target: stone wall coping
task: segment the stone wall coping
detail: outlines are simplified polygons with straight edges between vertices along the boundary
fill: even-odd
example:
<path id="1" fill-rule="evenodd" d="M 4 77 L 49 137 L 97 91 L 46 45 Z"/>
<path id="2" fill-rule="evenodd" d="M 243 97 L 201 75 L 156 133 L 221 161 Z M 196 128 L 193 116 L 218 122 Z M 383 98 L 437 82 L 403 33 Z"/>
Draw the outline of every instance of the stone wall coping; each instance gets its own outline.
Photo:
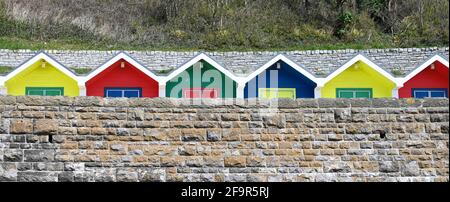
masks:
<path id="1" fill-rule="evenodd" d="M 219 108 L 275 108 L 284 109 L 307 108 L 359 108 L 363 107 L 372 108 L 383 108 L 387 107 L 391 108 L 424 107 L 449 107 L 449 98 L 415 99 L 409 98 L 405 99 L 389 98 L 357 99 L 339 99 L 329 98 L 307 99 L 274 99 L 270 100 L 252 99 L 188 99 L 166 98 L 107 98 L 88 96 L 72 97 L 54 96 L 56 97 L 34 96 L 0 96 L 0 105 L 11 105 L 40 106 L 63 106 L 86 107 L 116 107 L 145 108 L 210 108 L 213 106 Z"/>
<path id="2" fill-rule="evenodd" d="M 279 54 L 285 55 L 294 62 L 303 66 L 318 77 L 323 77 L 339 67 L 352 58 L 359 54 L 365 55 L 381 67 L 395 74 L 402 75 L 410 71 L 430 57 L 436 55 L 440 55 L 448 60 L 449 51 L 449 47 L 426 47 L 422 48 L 398 48 L 376 49 L 364 49 L 360 50 L 352 49 L 330 50 L 278 51 L 248 51 L 244 52 L 232 51 L 225 52 L 211 51 L 155 51 L 151 50 L 145 51 L 110 50 L 106 51 L 98 50 L 41 50 L 49 54 L 63 64 L 73 70 L 78 69 L 95 69 L 105 62 L 113 56 L 121 52 L 126 52 L 149 69 L 155 71 L 161 75 L 165 75 L 165 73 L 177 68 L 197 55 L 203 53 L 210 57 L 237 76 L 247 76 L 254 71 Z M 29 49 L 16 50 L 0 49 L 0 66 L 15 67 L 35 54 L 40 50 L 27 50 Z"/>

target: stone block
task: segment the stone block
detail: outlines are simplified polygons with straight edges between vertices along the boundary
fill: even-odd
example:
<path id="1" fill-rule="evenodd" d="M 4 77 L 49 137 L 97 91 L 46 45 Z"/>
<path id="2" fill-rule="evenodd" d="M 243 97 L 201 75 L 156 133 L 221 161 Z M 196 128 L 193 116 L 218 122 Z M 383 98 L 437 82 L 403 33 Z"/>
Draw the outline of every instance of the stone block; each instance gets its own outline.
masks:
<path id="1" fill-rule="evenodd" d="M 297 104 L 299 108 L 317 108 L 319 107 L 318 103 L 316 99 L 297 99 Z"/>
<path id="2" fill-rule="evenodd" d="M 78 96 L 80 97 L 75 97 L 73 103 L 74 106 L 85 107 L 99 106 L 103 106 L 105 100 L 100 97 L 88 96 Z"/>
<path id="3" fill-rule="evenodd" d="M 164 182 L 166 178 L 166 171 L 163 169 L 144 169 L 139 171 L 139 181 L 142 182 Z"/>
<path id="4" fill-rule="evenodd" d="M 222 114 L 221 116 L 221 120 L 224 121 L 239 121 L 239 115 L 237 114 Z"/>
<path id="5" fill-rule="evenodd" d="M 10 123 L 10 133 L 13 134 L 29 134 L 33 132 L 33 124 L 31 119 L 12 119 Z"/>
<path id="6" fill-rule="evenodd" d="M 225 167 L 245 167 L 246 165 L 246 157 L 242 156 L 229 156 L 224 158 L 224 163 Z"/>
<path id="7" fill-rule="evenodd" d="M 431 98 L 433 99 L 424 99 L 423 102 L 422 106 L 425 107 L 447 107 L 448 109 L 449 103 L 449 99 L 437 99 Z"/>
<path id="8" fill-rule="evenodd" d="M 412 161 L 403 163 L 402 162 L 401 169 L 402 176 L 419 176 L 420 174 L 420 169 L 419 165 L 417 161 Z"/>
<path id="9" fill-rule="evenodd" d="M 17 180 L 17 176 L 18 170 L 15 163 L 6 163 L 0 162 L 0 182 L 15 181 Z"/>
<path id="10" fill-rule="evenodd" d="M 388 161 L 380 160 L 379 163 L 379 171 L 385 173 L 390 173 L 399 172 L 400 168 L 399 163 L 394 161 Z"/>
<path id="11" fill-rule="evenodd" d="M 3 161 L 8 162 L 21 162 L 23 159 L 23 150 L 19 149 L 6 149 L 4 152 L 3 157 Z"/>
<path id="12" fill-rule="evenodd" d="M 346 123 L 351 121 L 352 120 L 352 116 L 351 111 L 349 108 L 344 108 L 342 109 L 335 109 L 334 112 L 334 118 L 337 123 Z"/>
<path id="13" fill-rule="evenodd" d="M 220 130 L 207 130 L 207 141 L 214 142 L 219 141 L 221 139 Z"/>
<path id="14" fill-rule="evenodd" d="M 63 171 L 64 169 L 64 163 L 60 162 L 56 163 L 43 162 L 39 162 L 37 163 L 33 163 L 33 169 L 37 171 Z"/>
<path id="15" fill-rule="evenodd" d="M 249 167 L 265 167 L 266 163 L 265 164 L 265 159 L 262 157 L 247 157 L 246 160 L 246 166 Z"/>
<path id="16" fill-rule="evenodd" d="M 278 99 L 278 108 L 283 109 L 294 109 L 298 108 L 298 102 L 294 99 Z"/>
<path id="17" fill-rule="evenodd" d="M 43 149 L 39 150 L 24 150 L 24 161 L 27 162 L 46 162 L 53 161 L 55 156 L 55 152 L 51 150 L 46 150 Z"/>
<path id="18" fill-rule="evenodd" d="M 377 108 L 395 108 L 400 107 L 400 103 L 398 99 L 393 99 L 395 98 L 390 99 L 382 98 L 374 98 L 372 101 L 372 107 Z"/>
<path id="19" fill-rule="evenodd" d="M 127 178 L 130 176 L 126 176 L 125 171 L 127 170 L 121 170 L 121 172 L 120 174 L 116 168 L 95 168 L 93 174 L 94 172 L 94 180 L 97 182 L 115 182 L 116 180 L 116 173 L 118 178 L 119 174 L 121 178 L 121 181 L 127 181 Z"/>
<path id="20" fill-rule="evenodd" d="M 57 182 L 58 180 L 58 173 L 54 172 L 30 172 L 26 171 L 28 172 L 18 172 L 17 179 L 20 182 Z"/>
<path id="21" fill-rule="evenodd" d="M 9 120 L 7 119 L 1 119 L 0 122 L 0 134 L 7 134 L 9 130 L 10 126 L 9 125 Z"/>
<path id="22" fill-rule="evenodd" d="M 74 173 L 72 172 L 64 171 L 66 172 L 62 172 L 58 174 L 58 182 L 73 182 L 74 180 Z"/>
<path id="23" fill-rule="evenodd" d="M 184 158 L 180 157 L 161 157 L 160 160 L 161 166 L 164 167 L 182 166 L 184 166 L 186 162 L 185 162 Z"/>
<path id="24" fill-rule="evenodd" d="M 286 120 L 285 116 L 281 115 L 264 115 L 263 118 L 263 122 L 266 127 L 275 127 L 280 128 L 280 129 L 285 127 L 286 125 Z"/>

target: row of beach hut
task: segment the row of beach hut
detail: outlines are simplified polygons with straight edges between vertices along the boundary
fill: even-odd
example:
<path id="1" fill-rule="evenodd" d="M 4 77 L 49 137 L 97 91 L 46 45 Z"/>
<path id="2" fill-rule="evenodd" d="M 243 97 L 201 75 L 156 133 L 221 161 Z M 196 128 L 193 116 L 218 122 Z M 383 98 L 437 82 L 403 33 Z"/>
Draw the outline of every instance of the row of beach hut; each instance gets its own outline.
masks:
<path id="1" fill-rule="evenodd" d="M 244 78 L 236 76 L 217 62 L 202 52 L 165 76 L 158 76 L 125 52 L 121 52 L 85 76 L 78 75 L 71 70 L 67 68 L 45 52 L 41 51 L 8 74 L 0 77 L 0 94 L 5 95 L 78 96 L 129 97 L 213 98 L 316 98 L 384 98 L 388 97 L 403 98 L 427 98 L 431 97 L 448 98 L 449 84 L 449 62 L 439 55 L 435 55 L 425 61 L 404 77 L 398 79 L 360 53 L 324 78 L 319 78 L 284 55 L 278 55 Z"/>

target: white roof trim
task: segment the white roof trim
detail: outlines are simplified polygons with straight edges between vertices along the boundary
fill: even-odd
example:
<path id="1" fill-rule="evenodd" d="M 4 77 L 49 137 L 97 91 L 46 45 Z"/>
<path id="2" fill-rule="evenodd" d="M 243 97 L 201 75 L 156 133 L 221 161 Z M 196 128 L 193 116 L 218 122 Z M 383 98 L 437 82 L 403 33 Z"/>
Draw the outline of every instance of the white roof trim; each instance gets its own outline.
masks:
<path id="1" fill-rule="evenodd" d="M 285 56 L 281 54 L 278 54 L 278 55 L 260 67 L 242 80 L 245 84 L 263 72 L 271 66 L 281 60 L 290 66 L 303 75 L 317 84 L 318 83 L 318 79 L 312 74 L 306 70 L 296 63 L 291 60 Z"/>
<path id="2" fill-rule="evenodd" d="M 145 67 L 127 54 L 123 52 L 121 52 L 109 60 L 99 67 L 95 69 L 85 77 L 83 82 L 86 82 L 90 80 L 94 77 L 102 72 L 121 59 L 123 59 L 138 69 L 145 74 L 153 79 L 159 83 L 161 79 L 147 68 Z"/>
<path id="3" fill-rule="evenodd" d="M 448 68 L 449 68 L 449 62 L 442 57 L 438 55 L 434 55 L 434 56 L 430 58 L 423 63 L 412 71 L 408 75 L 401 79 L 401 83 L 402 85 L 411 79 L 429 66 L 435 62 L 438 61 Z"/>
<path id="4" fill-rule="evenodd" d="M 6 81 L 7 81 L 14 77 L 34 64 L 40 60 L 44 60 L 60 71 L 76 81 L 77 81 L 78 85 L 80 85 L 80 80 L 78 76 L 67 68 L 51 57 L 46 53 L 42 51 L 37 54 L 25 62 L 23 63 L 11 72 L 5 76 L 1 80 L 1 81 L 0 85 L 4 85 Z"/>
<path id="5" fill-rule="evenodd" d="M 394 77 L 389 73 L 382 68 L 380 67 L 364 56 L 360 54 L 357 55 L 336 70 L 330 74 L 325 78 L 321 79 L 319 86 L 322 87 L 331 80 L 353 65 L 357 62 L 359 61 L 363 62 L 376 71 L 385 77 L 393 82 L 399 87 L 401 86 L 399 79 Z"/>
<path id="6" fill-rule="evenodd" d="M 205 60 L 208 63 L 227 76 L 239 84 L 240 82 L 241 84 L 241 79 L 232 74 L 231 72 L 226 69 L 221 65 L 211 58 L 205 54 L 201 53 L 188 61 L 172 72 L 167 76 L 162 78 L 161 81 L 164 83 L 166 83 L 187 69 L 192 66 L 196 63 L 201 60 Z"/>

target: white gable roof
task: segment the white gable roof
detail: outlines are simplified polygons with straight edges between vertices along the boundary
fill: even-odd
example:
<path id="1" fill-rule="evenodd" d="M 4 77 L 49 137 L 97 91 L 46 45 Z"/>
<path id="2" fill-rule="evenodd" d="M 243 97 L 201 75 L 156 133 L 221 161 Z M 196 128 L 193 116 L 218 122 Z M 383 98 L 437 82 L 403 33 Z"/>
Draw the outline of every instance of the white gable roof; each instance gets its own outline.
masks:
<path id="1" fill-rule="evenodd" d="M 241 83 L 241 79 L 237 77 L 214 60 L 205 54 L 204 53 L 200 53 L 200 54 L 194 57 L 187 62 L 182 65 L 178 68 L 173 71 L 167 76 L 162 78 L 161 82 L 162 81 L 165 83 L 176 77 L 178 75 L 201 60 L 205 61 L 211 65 L 231 79 L 238 83 Z"/>
<path id="2" fill-rule="evenodd" d="M 313 74 L 306 70 L 302 67 L 285 56 L 281 54 L 279 54 L 253 72 L 242 80 L 245 84 L 260 74 L 268 68 L 280 60 L 284 62 L 309 79 L 318 84 L 318 80 Z"/>
<path id="3" fill-rule="evenodd" d="M 40 60 L 44 60 L 57 69 L 66 75 L 73 79 L 77 81 L 80 86 L 80 80 L 78 76 L 71 70 L 67 68 L 52 57 L 43 51 L 41 51 L 35 55 L 31 58 L 18 66 L 18 67 L 8 74 L 1 79 L 1 81 L 0 85 L 4 85 L 4 83 L 28 68 Z"/>
<path id="4" fill-rule="evenodd" d="M 159 83 L 160 82 L 160 78 L 143 65 L 130 56 L 124 52 L 120 52 L 112 58 L 97 68 L 92 71 L 84 78 L 84 82 L 88 81 L 105 70 L 118 61 L 122 59 L 123 59 L 138 69 L 145 74 L 153 79 Z"/>
<path id="5" fill-rule="evenodd" d="M 442 57 L 438 55 L 434 55 L 419 66 L 410 72 L 408 75 L 401 79 L 401 83 L 402 85 L 418 74 L 432 64 L 437 61 L 438 61 L 448 68 L 449 68 L 449 62 Z"/>
<path id="6" fill-rule="evenodd" d="M 320 79 L 319 86 L 323 87 L 324 85 L 344 71 L 359 61 L 363 62 L 376 71 L 385 77 L 393 82 L 397 85 L 397 87 L 401 86 L 400 83 L 399 79 L 394 77 L 389 73 L 385 70 L 361 54 L 358 54 L 343 65 L 327 76 L 326 78 Z"/>

